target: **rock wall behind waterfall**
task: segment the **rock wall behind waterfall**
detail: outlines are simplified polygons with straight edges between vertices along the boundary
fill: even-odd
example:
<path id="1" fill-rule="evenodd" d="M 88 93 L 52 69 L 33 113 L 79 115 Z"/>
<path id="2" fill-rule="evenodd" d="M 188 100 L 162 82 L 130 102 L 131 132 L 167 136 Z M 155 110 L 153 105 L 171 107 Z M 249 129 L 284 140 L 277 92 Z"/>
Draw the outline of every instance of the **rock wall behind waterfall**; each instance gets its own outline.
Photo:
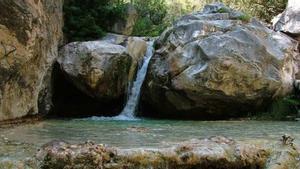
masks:
<path id="1" fill-rule="evenodd" d="M 47 73 L 57 55 L 58 45 L 62 37 L 62 31 L 63 19 L 62 12 L 63 0 L 55 0 L 51 1 L 47 0 L 1 0 L 0 3 L 0 121 L 12 119 L 38 113 L 38 104 L 39 96 L 46 96 L 45 83 L 48 79 Z"/>

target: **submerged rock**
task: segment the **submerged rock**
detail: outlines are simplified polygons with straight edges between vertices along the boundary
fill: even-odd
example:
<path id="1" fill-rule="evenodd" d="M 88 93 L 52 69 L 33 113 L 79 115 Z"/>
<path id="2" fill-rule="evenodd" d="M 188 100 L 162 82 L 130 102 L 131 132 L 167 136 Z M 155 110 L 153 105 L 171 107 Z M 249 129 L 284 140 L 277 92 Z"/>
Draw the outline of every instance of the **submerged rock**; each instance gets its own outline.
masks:
<path id="1" fill-rule="evenodd" d="M 272 31 L 254 18 L 249 18 L 244 14 L 231 9 L 218 3 L 205 6 L 204 11 L 185 16 L 176 21 L 172 27 L 165 31 L 155 43 L 156 51 L 151 61 L 146 81 L 144 86 L 143 99 L 144 112 L 150 116 L 158 116 L 184 118 L 182 117 L 194 118 L 211 119 L 235 117 L 239 117 L 259 111 L 264 110 L 273 99 L 282 97 L 290 93 L 293 89 L 293 84 L 296 72 L 295 67 L 295 62 L 297 43 L 292 39 L 286 35 L 281 33 Z"/>
<path id="2" fill-rule="evenodd" d="M 47 169 L 58 168 L 81 168 L 124 169 L 122 168 L 131 169 L 190 169 L 194 168 L 217 169 L 268 169 L 282 169 L 287 168 L 291 169 L 299 164 L 299 154 L 292 145 L 285 145 L 281 143 L 252 143 L 238 142 L 225 137 L 218 136 L 202 140 L 196 139 L 181 143 L 175 146 L 167 148 L 139 149 L 123 149 L 111 148 L 104 145 L 87 142 L 83 144 L 73 145 L 65 142 L 55 141 L 47 144 L 41 148 L 37 155 L 41 168 Z"/>
<path id="3" fill-rule="evenodd" d="M 36 114 L 40 111 L 38 109 L 39 97 L 44 97 L 43 102 L 50 101 L 47 96 L 47 90 L 43 90 L 47 87 L 48 76 L 46 75 L 53 62 L 57 56 L 58 50 L 58 45 L 62 37 L 63 15 L 62 11 L 63 1 L 61 0 L 49 1 L 23 0 L 1 0 L 0 3 L 0 85 L 0 121 L 13 119 L 29 115 Z M 47 112 L 49 109 L 45 108 Z"/>

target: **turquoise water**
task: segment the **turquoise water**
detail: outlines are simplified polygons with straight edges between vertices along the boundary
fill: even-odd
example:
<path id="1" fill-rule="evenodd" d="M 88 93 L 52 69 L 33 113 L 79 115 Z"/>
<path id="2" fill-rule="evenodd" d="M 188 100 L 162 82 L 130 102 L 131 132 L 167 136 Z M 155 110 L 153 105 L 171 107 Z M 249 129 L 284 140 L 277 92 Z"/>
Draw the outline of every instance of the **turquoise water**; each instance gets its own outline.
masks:
<path id="1" fill-rule="evenodd" d="M 254 140 L 279 140 L 283 134 L 289 134 L 296 138 L 295 144 L 300 145 L 300 122 L 273 122 L 251 121 L 212 121 L 208 122 L 202 121 L 182 121 L 148 120 L 128 121 L 96 120 L 86 119 L 84 120 L 49 120 L 34 124 L 18 126 L 11 129 L 0 129 L 0 159 L 11 158 L 23 158 L 34 154 L 37 148 L 46 143 L 53 140 L 64 140 L 73 143 L 81 143 L 89 140 L 111 146 L 122 148 L 133 148 L 144 147 L 148 148 L 155 147 L 163 147 L 167 146 L 195 138 L 205 138 L 218 135 L 227 136 L 241 141 Z"/>

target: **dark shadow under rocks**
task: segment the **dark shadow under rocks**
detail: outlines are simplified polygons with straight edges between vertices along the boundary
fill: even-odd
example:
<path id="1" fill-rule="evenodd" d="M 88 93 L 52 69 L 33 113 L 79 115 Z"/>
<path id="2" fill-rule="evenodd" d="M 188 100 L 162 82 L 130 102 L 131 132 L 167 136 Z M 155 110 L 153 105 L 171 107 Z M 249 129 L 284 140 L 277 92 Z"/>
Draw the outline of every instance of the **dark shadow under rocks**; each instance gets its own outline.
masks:
<path id="1" fill-rule="evenodd" d="M 89 96 L 81 91 L 69 81 L 61 70 L 59 63 L 55 63 L 54 66 L 52 76 L 53 95 L 52 98 L 53 106 L 51 111 L 48 116 L 50 117 L 71 118 L 69 117 L 76 118 L 95 116 L 114 116 L 121 112 L 122 108 L 124 104 L 124 100 L 123 99 L 106 102 L 93 97 Z"/>

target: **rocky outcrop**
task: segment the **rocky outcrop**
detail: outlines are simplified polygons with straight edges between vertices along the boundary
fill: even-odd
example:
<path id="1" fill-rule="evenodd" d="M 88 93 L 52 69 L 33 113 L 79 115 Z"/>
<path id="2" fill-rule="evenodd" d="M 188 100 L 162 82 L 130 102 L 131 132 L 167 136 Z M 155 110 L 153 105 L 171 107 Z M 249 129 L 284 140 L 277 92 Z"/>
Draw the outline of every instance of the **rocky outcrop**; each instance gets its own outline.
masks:
<path id="1" fill-rule="evenodd" d="M 289 0 L 288 3 L 286 10 L 282 13 L 277 16 L 272 20 L 274 28 L 276 31 L 280 31 L 285 32 L 291 34 L 295 36 L 300 36 L 300 4 L 298 0 Z"/>
<path id="2" fill-rule="evenodd" d="M 63 4 L 62 0 L 48 1 L 25 0 L 21 1 L 17 0 L 1 0 L 0 3 L 0 84 L 0 121 L 21 117 L 38 113 L 38 103 L 39 97 L 47 96 L 46 83 L 48 76 L 46 76 L 49 69 L 53 61 L 57 56 L 58 46 L 59 42 L 62 37 L 62 27 L 63 23 L 62 14 L 62 8 Z M 49 107 L 46 106 L 45 111 L 47 111 Z"/>
<path id="3" fill-rule="evenodd" d="M 150 168 L 157 169 L 181 169 L 202 168 L 211 169 L 209 168 L 228 169 L 250 169 L 254 168 L 261 169 L 274 169 L 297 168 L 298 162 L 299 154 L 292 145 L 284 145 L 281 143 L 268 142 L 268 144 L 258 143 L 253 143 L 237 142 L 228 138 L 219 136 L 201 140 L 196 139 L 188 141 L 172 147 L 152 149 L 121 149 L 111 148 L 104 145 L 87 142 L 83 144 L 72 145 L 68 143 L 60 141 L 53 141 L 43 146 L 37 154 L 37 157 L 41 163 L 40 166 L 45 169 L 60 168 L 84 168 L 88 169 L 92 168 L 115 169 L 127 168 L 128 169 L 146 169 Z"/>
<path id="4" fill-rule="evenodd" d="M 137 67 L 137 63 L 144 55 L 147 47 L 146 42 L 141 39 L 135 38 L 129 38 L 123 46 L 112 38 L 108 38 L 100 41 L 78 42 L 71 43 L 62 48 L 58 62 L 61 68 L 69 80 L 77 86 L 77 88 L 84 92 L 88 95 L 106 102 L 110 102 L 117 99 L 123 98 L 127 91 L 127 87 Z M 133 74 L 129 74 L 132 70 Z"/>
<path id="5" fill-rule="evenodd" d="M 300 43 L 300 2 L 299 4 L 298 0 L 289 0 L 288 3 L 286 10 L 282 13 L 277 16 L 272 20 L 274 29 L 276 31 L 280 31 L 285 33 L 289 35 L 299 42 Z M 300 56 L 298 56 L 298 66 L 297 64 L 298 73 L 296 74 L 296 78 L 295 85 L 297 89 L 300 89 L 298 86 L 299 86 L 300 82 Z M 298 47 L 300 53 L 300 45 Z"/>
<path id="6" fill-rule="evenodd" d="M 295 68 L 295 62 L 297 43 L 286 35 L 281 33 L 272 31 L 254 18 L 249 18 L 242 13 L 233 10 L 221 4 L 212 4 L 206 6 L 203 11 L 190 15 L 184 16 L 174 23 L 172 27 L 165 31 L 155 43 L 156 52 L 152 59 L 145 84 L 144 83 L 143 102 L 144 112 L 149 112 L 151 116 L 155 116 L 176 117 L 181 118 L 185 117 L 192 118 L 213 119 L 245 116 L 249 113 L 253 113 L 259 111 L 264 110 L 273 99 L 282 97 L 288 94 L 292 91 L 296 71 Z"/>

